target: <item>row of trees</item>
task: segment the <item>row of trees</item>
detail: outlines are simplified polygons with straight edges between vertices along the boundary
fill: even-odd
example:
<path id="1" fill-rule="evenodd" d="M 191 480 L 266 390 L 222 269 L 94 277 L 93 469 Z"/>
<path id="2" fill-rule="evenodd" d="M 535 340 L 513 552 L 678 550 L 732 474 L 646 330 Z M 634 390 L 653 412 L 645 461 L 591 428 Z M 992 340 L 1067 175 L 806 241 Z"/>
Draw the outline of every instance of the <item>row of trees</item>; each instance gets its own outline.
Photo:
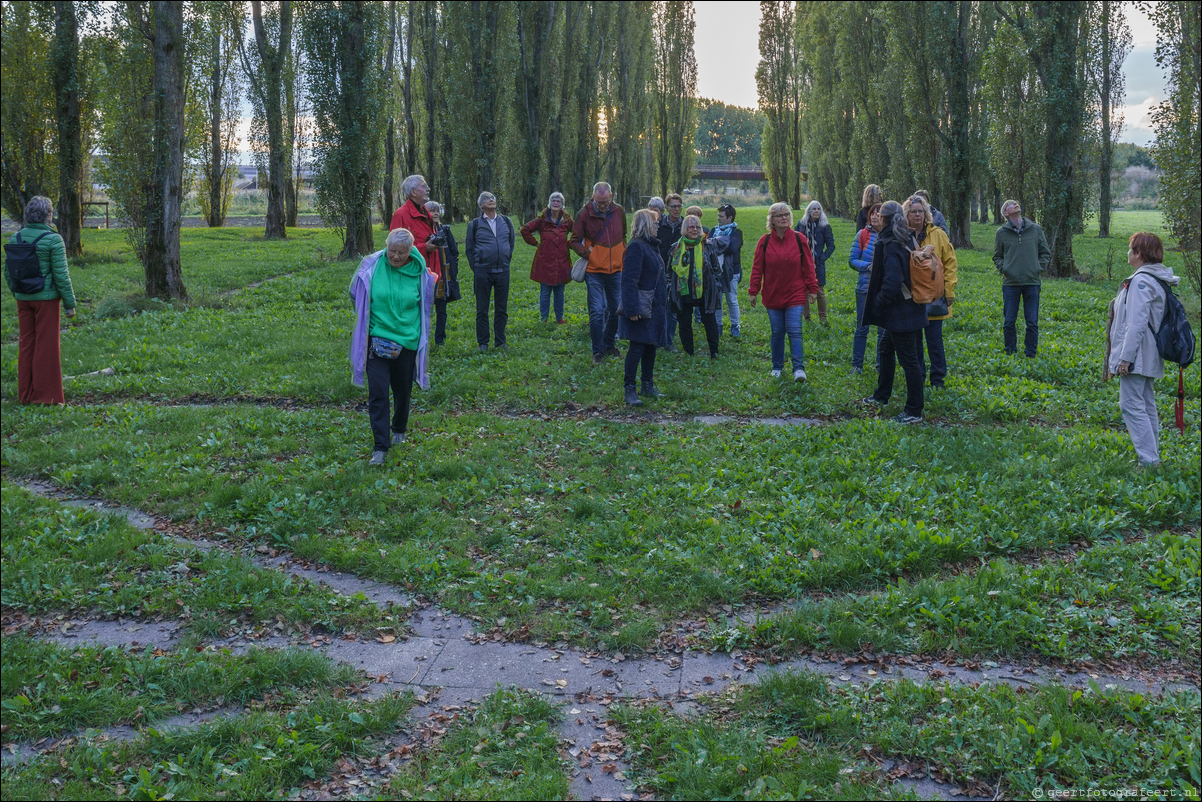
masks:
<path id="1" fill-rule="evenodd" d="M 1040 218 L 1054 252 L 1052 271 L 1059 276 L 1074 273 L 1071 235 L 1081 230 L 1085 207 L 1101 200 L 1102 236 L 1108 235 L 1111 150 L 1122 123 L 1115 109 L 1123 95 L 1121 65 L 1130 49 L 1130 35 L 1117 1 L 972 3 L 965 0 L 905 2 L 860 1 L 826 4 L 762 3 L 758 81 L 761 107 L 769 120 L 764 136 L 764 158 L 773 193 L 798 205 L 806 169 L 810 191 L 838 212 L 855 212 L 865 184 L 878 183 L 894 198 L 920 187 L 928 188 L 947 217 L 954 244 L 971 246 L 970 222 L 995 214 L 1002 196 L 1017 198 L 1026 210 Z"/>
<path id="2" fill-rule="evenodd" d="M 110 4 L 32 1 L 3 3 L 3 205 L 16 220 L 29 197 L 39 193 L 58 198 L 60 225 L 72 254 L 79 253 L 85 154 L 98 152 L 99 176 L 127 222 L 132 245 L 146 267 L 146 292 L 159 297 L 185 296 L 179 262 L 180 209 L 189 175 L 197 181 L 201 206 L 210 225 L 222 225 L 232 186 L 240 104 L 247 98 L 253 111 L 249 145 L 267 179 L 266 237 L 283 238 L 294 223 L 302 169 L 312 167 L 321 215 L 344 232 L 344 257 L 373 250 L 372 211 L 389 220 L 401 176 L 421 172 L 454 219 L 474 212 L 478 192 L 492 189 L 509 212 L 533 216 L 554 189 L 580 205 L 598 179 L 611 182 L 620 203 L 635 207 L 648 195 L 683 187 L 693 171 L 696 67 L 693 51 L 694 12 L 692 2 L 541 1 L 409 2 L 195 2 L 131 0 Z"/>

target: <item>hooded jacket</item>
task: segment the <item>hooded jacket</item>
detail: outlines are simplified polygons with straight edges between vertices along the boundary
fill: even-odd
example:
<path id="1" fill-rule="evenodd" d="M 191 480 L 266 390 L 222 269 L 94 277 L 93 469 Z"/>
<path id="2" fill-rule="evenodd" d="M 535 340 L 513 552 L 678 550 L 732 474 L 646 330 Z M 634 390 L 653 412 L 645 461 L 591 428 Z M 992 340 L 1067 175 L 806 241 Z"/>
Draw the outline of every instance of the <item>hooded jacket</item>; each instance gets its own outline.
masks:
<path id="1" fill-rule="evenodd" d="M 1041 284 L 1040 275 L 1051 262 L 1051 252 L 1043 231 L 1037 224 L 1026 218 L 1022 218 L 1022 228 L 1020 232 L 1009 220 L 996 231 L 993 258 L 994 266 L 1003 277 L 1003 286 L 1037 286 Z"/>
<path id="2" fill-rule="evenodd" d="M 63 238 L 48 224 L 27 224 L 18 234 L 23 243 L 32 243 L 44 234 L 50 233 L 38 242 L 35 248 L 39 262 L 41 275 L 45 278 L 45 283 L 42 291 L 37 293 L 13 293 L 16 300 L 32 301 L 57 300 L 61 297 L 64 309 L 69 310 L 75 308 L 76 302 L 68 269 Z M 5 275 L 11 290 L 12 286 L 7 269 Z"/>
<path id="3" fill-rule="evenodd" d="M 1153 378 L 1161 378 L 1164 374 L 1164 361 L 1161 357 L 1155 341 L 1155 333 L 1163 321 L 1167 300 L 1165 290 L 1156 279 L 1160 279 L 1173 287 L 1179 285 L 1180 280 L 1171 269 L 1162 264 L 1145 264 L 1138 268 L 1122 285 L 1112 304 L 1113 316 L 1108 333 L 1111 348 L 1106 369 L 1117 376 L 1120 362 L 1131 363 L 1130 373 Z"/>
<path id="4" fill-rule="evenodd" d="M 527 243 L 536 247 L 531 269 L 530 278 L 536 282 L 552 285 L 563 284 L 571 280 L 570 272 L 573 260 L 569 258 L 567 244 L 572 232 L 572 220 L 566 211 L 562 211 L 558 221 L 552 220 L 548 208 L 541 215 L 523 225 L 520 231 L 522 237 Z M 539 240 L 534 237 L 535 231 L 539 233 Z"/>
<path id="5" fill-rule="evenodd" d="M 924 328 L 928 322 L 925 304 L 920 304 L 907 297 L 910 293 L 909 253 L 906 243 L 898 241 L 890 227 L 883 229 L 875 246 L 867 299 L 861 325 L 875 325 L 892 333 L 914 332 Z"/>
<path id="6" fill-rule="evenodd" d="M 933 245 L 936 254 L 944 266 L 944 296 L 949 302 L 955 299 L 958 280 L 958 268 L 956 252 L 944 230 L 936 224 L 927 223 L 919 241 L 919 246 Z M 953 310 L 949 304 L 948 314 L 941 316 L 930 316 L 929 320 L 944 320 L 953 316 Z"/>
<path id="7" fill-rule="evenodd" d="M 352 331 L 349 358 L 352 368 L 352 384 L 363 388 L 368 348 L 368 331 L 371 315 L 371 283 L 380 260 L 386 258 L 384 249 L 365 257 L 351 280 L 348 290 L 356 312 L 356 321 Z M 430 316 L 437 276 L 430 272 L 417 247 L 413 245 L 410 252 L 411 259 L 415 259 L 426 269 L 422 277 L 421 288 L 421 330 L 416 359 L 416 382 L 424 390 L 429 388 L 427 368 Z"/>

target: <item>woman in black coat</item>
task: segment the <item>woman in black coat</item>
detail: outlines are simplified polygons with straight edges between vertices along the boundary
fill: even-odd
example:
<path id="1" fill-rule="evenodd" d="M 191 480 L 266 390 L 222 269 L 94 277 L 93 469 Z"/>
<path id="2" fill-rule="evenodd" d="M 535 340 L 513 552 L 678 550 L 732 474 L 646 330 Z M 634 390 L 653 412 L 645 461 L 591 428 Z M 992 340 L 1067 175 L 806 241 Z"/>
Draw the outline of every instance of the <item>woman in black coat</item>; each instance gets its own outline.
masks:
<path id="1" fill-rule="evenodd" d="M 442 268 L 442 276 L 436 287 L 435 307 L 436 317 L 434 339 L 435 345 L 441 345 L 445 341 L 447 314 L 447 303 L 461 299 L 461 292 L 458 279 L 459 248 L 449 226 L 440 224 L 442 206 L 435 201 L 428 201 L 425 206 L 432 219 L 435 239 L 430 242 L 430 246 L 439 248 Z"/>
<path id="2" fill-rule="evenodd" d="M 668 345 L 667 288 L 664 267 L 659 251 L 656 214 L 644 208 L 635 213 L 629 242 L 625 251 L 620 282 L 617 336 L 631 343 L 625 358 L 624 371 L 625 402 L 632 406 L 642 405 L 635 383 L 636 368 L 641 364 L 641 394 L 654 398 L 662 396 L 652 381 L 656 349 Z"/>
<path id="3" fill-rule="evenodd" d="M 907 395 L 904 410 L 893 419 L 900 423 L 918 423 L 922 421 L 923 403 L 923 378 L 920 357 L 922 342 L 922 332 L 928 321 L 925 305 L 913 302 L 910 287 L 910 251 L 917 246 L 908 227 L 900 204 L 890 201 L 881 206 L 881 214 L 884 226 L 874 250 L 870 279 L 862 324 L 878 326 L 883 333 L 878 343 L 879 374 L 877 387 L 872 395 L 864 399 L 864 403 L 885 406 L 891 395 L 895 372 L 895 361 L 901 364 L 906 379 Z"/>

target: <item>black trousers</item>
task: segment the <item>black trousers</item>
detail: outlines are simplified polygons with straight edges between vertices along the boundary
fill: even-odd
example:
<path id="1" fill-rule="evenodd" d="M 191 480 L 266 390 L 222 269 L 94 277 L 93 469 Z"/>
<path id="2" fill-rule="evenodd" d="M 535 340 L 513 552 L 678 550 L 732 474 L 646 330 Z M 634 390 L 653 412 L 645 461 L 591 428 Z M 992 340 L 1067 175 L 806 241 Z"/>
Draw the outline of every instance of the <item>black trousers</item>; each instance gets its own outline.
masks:
<path id="1" fill-rule="evenodd" d="M 907 415 L 921 416 L 924 404 L 923 385 L 923 371 L 919 361 L 923 334 L 922 330 L 912 332 L 896 333 L 882 330 L 882 336 L 878 342 L 879 371 L 877 387 L 873 397 L 885 404 L 891 396 L 895 374 L 896 363 L 900 363 L 905 377 L 907 393 L 904 410 Z"/>
<path id="2" fill-rule="evenodd" d="M 652 382 L 654 365 L 656 353 L 656 346 L 644 343 L 631 341 L 624 362 L 624 384 L 628 386 L 634 386 L 636 377 L 636 369 L 641 365 L 641 378 L 643 382 Z"/>
<path id="3" fill-rule="evenodd" d="M 441 344 L 445 341 L 447 316 L 447 299 L 435 299 L 434 303 L 436 315 L 435 336 L 434 338 L 435 344 Z"/>
<path id="4" fill-rule="evenodd" d="M 493 325 L 494 344 L 497 348 L 506 345 L 506 329 L 508 317 L 507 311 L 510 282 L 510 272 L 480 272 L 474 274 L 473 286 L 476 302 L 476 334 L 478 345 L 489 345 L 489 333 L 488 316 L 491 296 L 495 296 L 495 309 Z"/>
<path id="5" fill-rule="evenodd" d="M 415 374 L 417 352 L 403 348 L 401 355 L 395 359 L 379 359 L 369 352 L 366 367 L 366 376 L 368 388 L 368 408 L 374 442 L 374 451 L 387 451 L 391 444 L 389 420 L 389 390 L 391 389 L 395 404 L 395 410 L 391 422 L 391 432 L 406 433 L 410 408 L 411 392 Z"/>
<path id="6" fill-rule="evenodd" d="M 694 310 L 698 310 L 705 332 L 711 358 L 718 355 L 720 332 L 715 313 L 706 313 L 703 309 L 703 301 L 698 300 L 693 302 L 683 302 L 681 314 L 677 317 L 681 342 L 684 350 L 690 356 L 694 354 L 693 316 Z"/>

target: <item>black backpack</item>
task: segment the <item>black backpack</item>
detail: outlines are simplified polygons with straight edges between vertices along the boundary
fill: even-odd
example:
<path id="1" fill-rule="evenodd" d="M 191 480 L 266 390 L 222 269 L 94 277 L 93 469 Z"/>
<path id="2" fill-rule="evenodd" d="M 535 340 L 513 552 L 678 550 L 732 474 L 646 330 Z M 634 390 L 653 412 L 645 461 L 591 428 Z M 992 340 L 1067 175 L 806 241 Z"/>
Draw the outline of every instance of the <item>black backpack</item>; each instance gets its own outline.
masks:
<path id="1" fill-rule="evenodd" d="M 45 232 L 30 243 L 24 243 L 19 232 L 4 245 L 7 261 L 7 268 L 10 287 L 14 293 L 25 294 L 36 294 L 42 292 L 45 287 L 46 278 L 42 274 L 36 247 L 38 243 L 52 232 Z"/>
<path id="2" fill-rule="evenodd" d="M 1166 282 L 1152 275 L 1164 289 L 1166 296 L 1165 312 L 1159 329 L 1153 331 L 1159 354 L 1164 360 L 1178 364 L 1182 368 L 1188 367 L 1193 362 L 1195 355 L 1195 338 L 1184 307 Z"/>

